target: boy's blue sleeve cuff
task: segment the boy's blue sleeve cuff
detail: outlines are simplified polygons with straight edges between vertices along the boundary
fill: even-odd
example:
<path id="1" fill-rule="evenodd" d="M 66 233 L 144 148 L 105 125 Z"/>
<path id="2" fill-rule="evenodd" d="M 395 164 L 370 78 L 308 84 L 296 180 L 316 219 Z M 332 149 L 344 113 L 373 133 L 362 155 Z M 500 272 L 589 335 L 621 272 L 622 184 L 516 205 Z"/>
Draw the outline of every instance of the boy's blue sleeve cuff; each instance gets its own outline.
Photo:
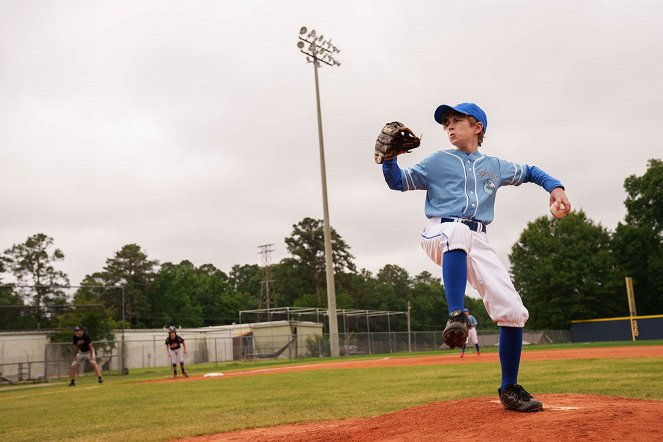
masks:
<path id="1" fill-rule="evenodd" d="M 558 187 L 564 188 L 561 182 L 555 178 L 550 176 L 544 171 L 535 166 L 528 166 L 528 178 L 526 181 L 532 182 L 539 185 L 545 189 L 549 194 L 553 190 Z"/>
<path id="2" fill-rule="evenodd" d="M 382 162 L 382 169 L 384 177 L 390 189 L 402 191 L 403 190 L 401 170 L 397 163 L 396 157 L 394 159 Z"/>

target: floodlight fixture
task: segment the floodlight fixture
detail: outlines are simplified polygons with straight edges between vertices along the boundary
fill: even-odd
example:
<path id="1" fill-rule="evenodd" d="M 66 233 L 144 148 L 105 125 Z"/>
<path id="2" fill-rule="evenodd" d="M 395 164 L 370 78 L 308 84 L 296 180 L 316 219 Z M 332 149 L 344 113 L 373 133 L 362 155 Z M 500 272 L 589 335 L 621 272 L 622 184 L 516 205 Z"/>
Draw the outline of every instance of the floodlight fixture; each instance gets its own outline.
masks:
<path id="1" fill-rule="evenodd" d="M 316 31 L 313 28 L 307 35 L 303 36 L 301 30 L 305 29 L 309 29 L 303 26 L 300 31 L 299 41 L 297 45 L 301 52 L 305 54 L 307 57 L 311 57 L 314 63 L 319 67 L 321 62 L 330 66 L 340 66 L 333 57 L 333 54 L 341 51 L 331 43 L 331 39 L 325 40 L 322 34 L 318 36 Z"/>

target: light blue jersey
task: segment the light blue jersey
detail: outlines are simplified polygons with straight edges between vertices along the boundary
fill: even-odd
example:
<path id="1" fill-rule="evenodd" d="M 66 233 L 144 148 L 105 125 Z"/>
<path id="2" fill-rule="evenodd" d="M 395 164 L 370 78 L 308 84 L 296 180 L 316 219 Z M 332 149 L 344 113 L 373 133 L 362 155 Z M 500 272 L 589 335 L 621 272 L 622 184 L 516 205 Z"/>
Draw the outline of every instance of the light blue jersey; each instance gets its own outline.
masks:
<path id="1" fill-rule="evenodd" d="M 529 182 L 536 183 L 549 192 L 563 184 L 537 167 L 514 163 L 485 155 L 477 151 L 469 154 L 456 149 L 435 152 L 411 168 L 400 169 L 395 159 L 383 163 L 383 173 L 390 188 L 401 191 L 426 190 L 425 214 L 428 218 L 437 217 L 470 219 L 479 221 L 484 224 L 489 224 L 494 219 L 494 203 L 498 188 L 507 185 L 518 185 Z"/>
<path id="2" fill-rule="evenodd" d="M 473 315 L 468 315 L 468 319 L 470 323 L 470 327 L 475 327 L 479 324 L 478 323 L 476 319 Z"/>

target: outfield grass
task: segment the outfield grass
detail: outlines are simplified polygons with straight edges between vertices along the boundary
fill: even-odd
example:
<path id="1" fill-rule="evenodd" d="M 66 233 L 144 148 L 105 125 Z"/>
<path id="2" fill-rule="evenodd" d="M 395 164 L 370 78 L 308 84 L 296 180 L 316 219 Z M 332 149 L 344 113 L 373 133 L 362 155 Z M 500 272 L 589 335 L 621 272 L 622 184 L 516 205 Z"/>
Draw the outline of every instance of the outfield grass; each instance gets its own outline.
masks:
<path id="1" fill-rule="evenodd" d="M 475 364 L 329 370 L 320 370 L 183 382 L 145 383 L 147 379 L 167 378 L 170 372 L 168 368 L 135 370 L 128 376 L 106 376 L 104 385 L 98 386 L 93 377 L 82 378 L 76 388 L 67 388 L 65 382 L 56 382 L 40 388 L 0 389 L 3 417 L 0 427 L 0 440 L 22 441 L 47 440 L 100 440 L 157 441 L 240 429 L 306 421 L 376 415 L 431 402 L 495 395 L 500 377 L 499 364 Z M 521 362 L 520 380 L 531 393 L 589 393 L 647 399 L 663 400 L 663 358 L 601 359 Z M 290 361 L 262 361 L 248 363 L 208 364 L 190 367 L 191 374 L 286 365 Z M 617 345 L 608 343 L 599 345 L 580 344 L 555 346 L 561 348 Z M 550 350 L 552 346 L 527 347 L 525 351 Z M 330 359 L 294 361 L 300 363 L 326 362 Z M 650 345 L 655 341 L 646 341 L 630 345 Z M 388 357 L 406 357 L 410 354 L 399 354 Z"/>

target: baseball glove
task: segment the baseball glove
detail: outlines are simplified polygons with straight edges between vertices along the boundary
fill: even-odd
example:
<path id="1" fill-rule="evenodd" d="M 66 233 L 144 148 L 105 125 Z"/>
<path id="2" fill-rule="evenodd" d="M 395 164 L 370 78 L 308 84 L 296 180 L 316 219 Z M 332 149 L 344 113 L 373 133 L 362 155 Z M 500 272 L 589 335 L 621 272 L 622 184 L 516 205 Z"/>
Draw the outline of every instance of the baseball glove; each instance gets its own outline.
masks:
<path id="1" fill-rule="evenodd" d="M 385 160 L 390 160 L 403 153 L 408 153 L 412 150 L 420 146 L 421 139 L 414 134 L 408 127 L 399 122 L 392 122 L 386 124 L 378 136 L 375 146 L 375 151 L 374 156 L 376 164 L 382 164 Z"/>

